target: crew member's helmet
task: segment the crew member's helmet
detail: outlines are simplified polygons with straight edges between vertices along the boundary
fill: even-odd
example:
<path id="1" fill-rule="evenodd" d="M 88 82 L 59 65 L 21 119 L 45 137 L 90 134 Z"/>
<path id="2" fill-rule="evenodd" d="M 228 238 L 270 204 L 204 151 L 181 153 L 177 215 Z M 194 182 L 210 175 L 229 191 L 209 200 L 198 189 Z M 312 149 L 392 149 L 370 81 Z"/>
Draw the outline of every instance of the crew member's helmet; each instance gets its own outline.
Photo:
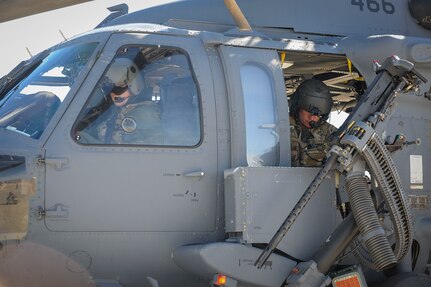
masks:
<path id="1" fill-rule="evenodd" d="M 127 86 L 134 95 L 138 95 L 144 86 L 143 80 L 139 70 L 137 66 L 134 62 L 127 58 L 116 58 L 110 66 L 105 76 L 107 81 L 111 88 L 118 87 L 123 87 Z"/>
<path id="2" fill-rule="evenodd" d="M 291 100 L 290 109 L 291 114 L 298 116 L 299 110 L 302 109 L 307 111 L 314 115 L 320 116 L 320 120 L 316 123 L 314 123 L 314 127 L 319 126 L 325 122 L 329 116 L 332 106 L 332 100 L 329 89 L 322 81 L 315 79 L 310 79 L 302 82 L 296 90 L 291 96 Z"/>

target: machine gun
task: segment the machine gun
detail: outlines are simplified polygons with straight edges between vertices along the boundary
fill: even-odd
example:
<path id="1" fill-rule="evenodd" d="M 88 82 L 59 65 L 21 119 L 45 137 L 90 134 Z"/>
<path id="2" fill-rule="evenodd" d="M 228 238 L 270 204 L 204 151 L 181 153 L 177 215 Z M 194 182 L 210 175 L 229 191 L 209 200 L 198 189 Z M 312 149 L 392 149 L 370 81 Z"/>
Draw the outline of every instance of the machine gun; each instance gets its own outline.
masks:
<path id="1" fill-rule="evenodd" d="M 317 284 L 321 284 L 325 279 L 324 275 L 337 260 L 342 252 L 361 233 L 370 257 L 360 258 L 360 262 L 371 268 L 378 270 L 389 268 L 404 257 L 410 248 L 412 240 L 412 231 L 410 213 L 397 171 L 387 149 L 376 130 L 383 130 L 390 116 L 394 100 L 398 94 L 418 87 L 419 83 L 428 81 L 415 70 L 413 64 L 396 56 L 391 56 L 381 65 L 375 61 L 374 65 L 377 75 L 369 88 L 367 93 L 362 96 L 355 108 L 337 132 L 332 136 L 333 146 L 328 159 L 259 257 L 254 265 L 261 268 L 289 230 L 292 225 L 312 197 L 327 174 L 339 163 L 338 169 L 346 173 L 346 187 L 351 205 L 352 212 L 334 232 L 331 237 L 331 241 L 325 243 L 313 256 L 314 268 L 307 262 L 303 262 L 299 273 L 289 276 L 288 283 L 295 287 L 295 282 L 304 282 L 303 276 L 308 276 L 307 280 L 311 280 Z M 394 226 L 396 242 L 395 252 L 392 250 L 377 216 L 364 174 L 365 170 L 365 162 L 375 177 Z M 310 269 L 315 270 L 314 275 L 310 275 Z"/>
<path id="2" fill-rule="evenodd" d="M 362 96 L 352 112 L 337 131 L 332 135 L 332 139 L 337 141 L 334 143 L 338 145 L 338 142 L 351 127 L 357 122 L 369 120 L 370 117 L 377 114 L 381 117 L 387 110 L 394 100 L 397 94 L 402 91 L 406 92 L 418 86 L 420 81 L 426 83 L 427 79 L 417 72 L 413 64 L 394 55 L 386 59 L 384 63 L 381 66 L 378 62 L 374 62 L 374 70 L 376 71 L 377 75 L 371 84 L 368 93 Z"/>

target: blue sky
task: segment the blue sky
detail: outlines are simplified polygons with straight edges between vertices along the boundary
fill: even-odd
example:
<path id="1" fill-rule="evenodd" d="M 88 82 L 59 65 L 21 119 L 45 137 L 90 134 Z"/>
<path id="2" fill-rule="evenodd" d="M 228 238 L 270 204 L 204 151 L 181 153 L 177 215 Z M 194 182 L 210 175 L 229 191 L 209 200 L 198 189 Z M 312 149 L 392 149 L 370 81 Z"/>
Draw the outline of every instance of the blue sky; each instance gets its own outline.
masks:
<path id="1" fill-rule="evenodd" d="M 99 24 L 110 12 L 105 8 L 124 3 L 128 4 L 130 12 L 153 6 L 175 1 L 176 0 L 95 0 L 90 2 L 85 3 L 65 8 L 43 13 L 6 22 L 0 24 L 0 34 L 2 37 L 2 45 L 0 45 L 0 77 L 7 73 L 21 61 L 31 57 L 27 49 L 34 55 L 43 50 L 64 40 L 60 30 L 67 39 L 83 32 L 90 30 Z"/>

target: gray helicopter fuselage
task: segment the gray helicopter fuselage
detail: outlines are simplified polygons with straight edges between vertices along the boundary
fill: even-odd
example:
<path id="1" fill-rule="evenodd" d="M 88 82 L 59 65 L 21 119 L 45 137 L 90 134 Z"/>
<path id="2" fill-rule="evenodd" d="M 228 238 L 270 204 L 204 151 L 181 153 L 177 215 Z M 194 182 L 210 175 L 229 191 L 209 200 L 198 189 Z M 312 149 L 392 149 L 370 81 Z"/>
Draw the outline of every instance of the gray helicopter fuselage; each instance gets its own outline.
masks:
<path id="1" fill-rule="evenodd" d="M 190 263 L 174 251 L 177 246 L 222 242 L 227 238 L 247 245 L 267 243 L 317 172 L 316 168 L 291 168 L 289 110 L 287 97 L 297 80 L 328 73 L 327 83 L 337 89 L 335 99 L 340 107 L 354 101 L 355 90 L 346 84 L 350 80 L 370 84 L 374 78 L 373 61 L 381 61 L 393 54 L 412 62 L 426 79 L 431 79 L 431 33 L 407 17 L 406 0 L 381 1 L 378 7 L 340 1 L 335 7 L 312 1 L 272 1 L 280 7 L 270 11 L 266 1 L 238 1 L 255 30 L 239 32 L 219 1 L 184 1 L 120 17 L 102 27 L 75 37 L 50 49 L 35 68 L 18 75 L 16 84 L 0 95 L 0 275 L 16 283 L 18 274 L 34 269 L 47 277 L 58 275 L 54 281 L 38 277 L 34 286 L 47 286 L 67 277 L 71 286 L 208 286 L 209 265 Z M 414 238 L 421 246 L 413 271 L 424 272 L 429 264 L 431 210 L 429 206 L 431 178 L 426 176 L 431 167 L 429 81 L 418 90 L 398 97 L 395 109 L 383 134 L 389 143 L 400 133 L 410 142 L 392 155 L 410 204 L 415 224 Z M 115 143 L 97 138 L 101 131 L 95 122 L 103 120 L 103 114 L 89 117 L 108 96 L 100 93 L 106 72 L 117 57 L 127 57 L 142 61 L 142 87 L 136 99 L 146 93 L 144 106 L 156 107 L 160 121 L 157 130 L 163 133 L 155 138 L 133 142 L 131 134 L 143 125 L 126 111 L 118 135 L 123 140 Z M 334 202 L 335 183 L 332 176 L 322 184 L 317 196 L 281 244 L 280 250 L 299 260 L 308 260 L 342 220 Z M 252 277 L 254 258 L 245 251 L 237 251 L 229 262 L 231 270 Z M 275 258 L 262 272 L 262 282 L 244 282 L 245 286 L 279 286 L 275 275 L 279 267 Z M 46 267 L 31 260 L 31 254 L 45 255 L 53 261 Z M 381 275 L 371 274 L 372 280 L 381 281 Z M 220 247 L 220 258 L 230 253 Z M 293 258 L 284 266 L 295 267 Z M 25 102 L 29 94 L 35 101 Z M 210 11 L 205 15 L 195 11 Z M 9 106 L 11 111 L 1 113 Z M 52 75 L 57 68 L 61 73 Z"/>

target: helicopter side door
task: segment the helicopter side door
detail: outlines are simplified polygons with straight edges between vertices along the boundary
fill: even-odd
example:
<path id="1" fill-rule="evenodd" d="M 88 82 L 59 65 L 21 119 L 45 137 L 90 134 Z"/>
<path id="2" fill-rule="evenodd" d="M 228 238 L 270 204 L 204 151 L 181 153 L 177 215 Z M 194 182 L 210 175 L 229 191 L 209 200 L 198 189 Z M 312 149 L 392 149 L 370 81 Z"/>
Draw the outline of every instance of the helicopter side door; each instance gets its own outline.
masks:
<path id="1" fill-rule="evenodd" d="M 81 87 L 70 106 L 45 145 L 46 159 L 45 224 L 51 231 L 152 231 L 187 231 L 210 232 L 216 229 L 217 203 L 217 147 L 214 97 L 208 58 L 202 43 L 198 38 L 136 33 L 112 35 L 98 61 Z M 111 74 L 116 62 L 128 63 L 127 73 L 128 89 L 132 96 L 127 101 L 128 108 L 119 107 L 118 90 L 112 90 L 118 76 Z"/>
<path id="2" fill-rule="evenodd" d="M 260 49 L 229 46 L 220 46 L 220 52 L 224 68 L 228 88 L 230 109 L 231 109 L 232 166 L 290 166 L 290 131 L 289 116 L 282 69 L 277 51 Z"/>

